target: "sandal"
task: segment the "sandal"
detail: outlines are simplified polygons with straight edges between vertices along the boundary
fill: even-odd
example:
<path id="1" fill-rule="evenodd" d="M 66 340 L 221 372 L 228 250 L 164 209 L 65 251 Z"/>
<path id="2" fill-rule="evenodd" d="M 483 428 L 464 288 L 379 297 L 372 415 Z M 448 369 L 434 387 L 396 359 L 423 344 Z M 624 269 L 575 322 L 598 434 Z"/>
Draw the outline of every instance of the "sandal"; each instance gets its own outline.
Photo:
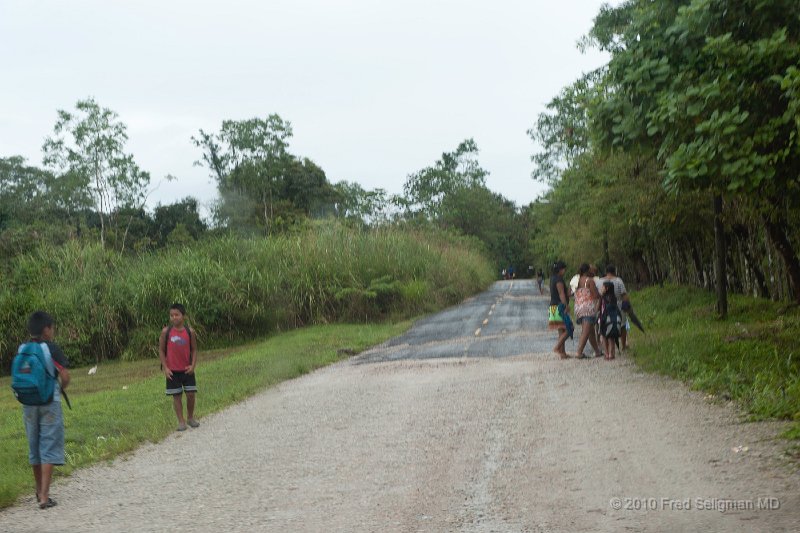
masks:
<path id="1" fill-rule="evenodd" d="M 57 505 L 56 501 L 50 498 L 48 498 L 47 502 L 41 503 L 40 501 L 39 506 L 40 509 L 45 509 L 53 507 Z"/>

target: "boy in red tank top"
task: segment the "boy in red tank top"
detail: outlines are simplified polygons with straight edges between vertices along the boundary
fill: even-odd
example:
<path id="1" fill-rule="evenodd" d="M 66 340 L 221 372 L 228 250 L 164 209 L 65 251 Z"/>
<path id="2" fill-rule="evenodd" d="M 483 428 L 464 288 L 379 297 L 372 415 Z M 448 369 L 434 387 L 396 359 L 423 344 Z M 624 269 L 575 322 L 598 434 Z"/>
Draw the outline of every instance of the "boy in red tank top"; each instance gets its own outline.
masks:
<path id="1" fill-rule="evenodd" d="M 185 431 L 188 425 L 195 428 L 200 425 L 194 418 L 195 396 L 197 391 L 195 369 L 197 362 L 196 340 L 194 334 L 184 323 L 186 311 L 183 305 L 176 303 L 170 307 L 170 325 L 163 328 L 161 333 L 159 345 L 159 353 L 164 374 L 166 378 L 166 395 L 172 396 L 174 409 L 178 420 L 177 431 Z M 186 392 L 186 406 L 187 416 L 185 420 L 183 414 L 182 392 Z"/>

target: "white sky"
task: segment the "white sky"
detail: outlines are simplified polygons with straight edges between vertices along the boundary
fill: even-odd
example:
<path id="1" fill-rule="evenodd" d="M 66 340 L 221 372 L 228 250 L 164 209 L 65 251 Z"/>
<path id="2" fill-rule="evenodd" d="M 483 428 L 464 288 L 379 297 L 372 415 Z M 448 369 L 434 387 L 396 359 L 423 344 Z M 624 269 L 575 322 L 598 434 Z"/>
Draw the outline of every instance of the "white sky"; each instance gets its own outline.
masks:
<path id="1" fill-rule="evenodd" d="M 200 129 L 218 131 L 223 119 L 244 119 L 277 113 L 294 126 L 290 152 L 312 159 L 325 170 L 329 181 L 354 180 L 367 189 L 381 188 L 400 194 L 407 175 L 433 163 L 445 151 L 452 151 L 464 138 L 473 137 L 481 150 L 479 161 L 490 173 L 488 187 L 523 206 L 538 196 L 544 188 L 530 179 L 534 147 L 526 132 L 560 89 L 608 59 L 594 50 L 581 55 L 575 42 L 589 30 L 602 0 L 413 0 L 391 3 L 374 0 L 153 1 L 63 0 L 0 0 L 0 157 L 19 155 L 40 166 L 42 140 L 52 133 L 57 108 L 71 110 L 79 99 L 94 96 L 100 105 L 116 111 L 128 128 L 128 150 L 156 182 L 169 173 L 179 180 L 161 185 L 149 203 L 170 203 L 190 194 L 207 203 L 217 195 L 206 169 L 192 166 L 201 155 L 189 139 Z"/>

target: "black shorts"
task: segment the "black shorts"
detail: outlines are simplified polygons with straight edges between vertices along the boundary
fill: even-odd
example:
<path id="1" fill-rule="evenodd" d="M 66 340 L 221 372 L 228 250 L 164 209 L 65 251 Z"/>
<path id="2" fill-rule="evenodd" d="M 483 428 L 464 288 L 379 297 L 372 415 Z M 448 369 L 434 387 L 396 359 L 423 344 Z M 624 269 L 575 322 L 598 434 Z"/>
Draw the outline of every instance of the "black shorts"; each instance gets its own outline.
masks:
<path id="1" fill-rule="evenodd" d="M 188 374 L 182 371 L 172 371 L 172 379 L 168 378 L 166 381 L 166 395 L 179 395 L 183 392 L 197 392 L 196 378 L 194 373 Z"/>

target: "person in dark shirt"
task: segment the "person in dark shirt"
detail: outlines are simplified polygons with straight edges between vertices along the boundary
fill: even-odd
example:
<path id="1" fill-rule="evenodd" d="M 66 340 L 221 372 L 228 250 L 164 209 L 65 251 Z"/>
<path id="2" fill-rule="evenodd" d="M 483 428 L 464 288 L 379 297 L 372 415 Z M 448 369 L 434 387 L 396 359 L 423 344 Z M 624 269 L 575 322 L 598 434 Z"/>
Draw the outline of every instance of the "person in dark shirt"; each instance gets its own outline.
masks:
<path id="1" fill-rule="evenodd" d="M 561 360 L 569 357 L 566 352 L 565 345 L 568 335 L 564 315 L 568 314 L 569 304 L 569 295 L 563 277 L 567 268 L 563 261 L 558 261 L 553 265 L 550 283 L 550 299 L 548 328 L 552 330 L 557 330 L 559 334 L 558 340 L 553 351 L 560 356 Z"/>
<path id="2" fill-rule="evenodd" d="M 56 502 L 49 497 L 49 492 L 54 466 L 65 464 L 64 427 L 60 391 L 66 389 L 70 381 L 67 359 L 58 345 L 54 343 L 55 327 L 53 318 L 45 311 L 36 311 L 28 319 L 28 330 L 32 342 L 41 343 L 49 371 L 59 376 L 56 380 L 53 401 L 45 405 L 23 405 L 24 424 L 29 445 L 29 462 L 32 466 L 38 504 L 42 510 L 55 506 Z"/>

